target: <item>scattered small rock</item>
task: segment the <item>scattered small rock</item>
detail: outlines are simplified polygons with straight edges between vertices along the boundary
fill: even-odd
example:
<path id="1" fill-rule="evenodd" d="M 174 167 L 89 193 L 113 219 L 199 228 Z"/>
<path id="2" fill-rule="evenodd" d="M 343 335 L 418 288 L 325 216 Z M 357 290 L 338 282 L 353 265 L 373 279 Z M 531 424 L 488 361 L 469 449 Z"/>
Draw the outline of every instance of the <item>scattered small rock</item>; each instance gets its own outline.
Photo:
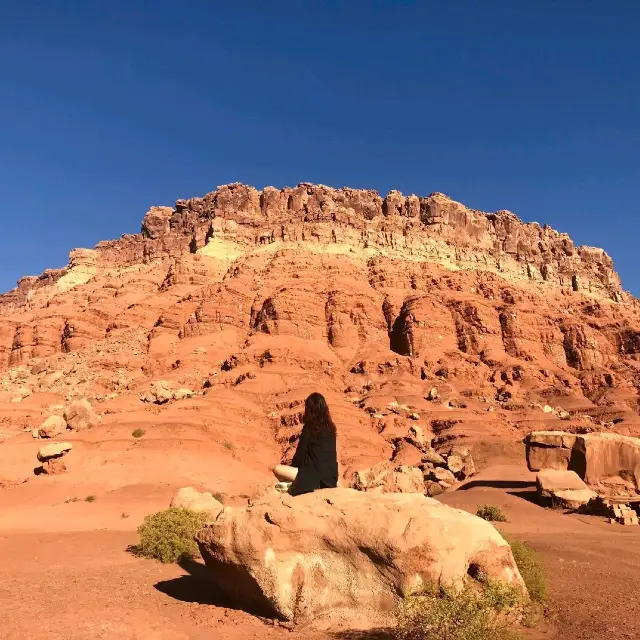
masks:
<path id="1" fill-rule="evenodd" d="M 200 492 L 196 489 L 192 487 L 185 487 L 178 490 L 171 502 L 170 507 L 186 508 L 198 512 L 209 512 L 214 516 L 220 513 L 223 509 L 223 505 L 209 492 Z"/>

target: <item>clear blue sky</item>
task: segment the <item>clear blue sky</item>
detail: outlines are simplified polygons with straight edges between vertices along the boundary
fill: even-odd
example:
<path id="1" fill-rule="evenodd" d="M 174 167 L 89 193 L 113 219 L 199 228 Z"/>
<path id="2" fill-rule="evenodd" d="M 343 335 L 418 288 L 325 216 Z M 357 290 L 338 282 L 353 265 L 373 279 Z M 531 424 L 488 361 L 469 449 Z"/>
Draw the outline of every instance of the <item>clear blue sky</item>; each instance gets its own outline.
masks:
<path id="1" fill-rule="evenodd" d="M 0 0 L 0 291 L 12 287 L 18 277 L 66 264 L 68 250 L 139 230 L 141 218 L 150 204 L 172 204 L 177 198 L 201 195 L 227 182 L 282 186 L 306 181 L 426 194 L 440 190 L 473 207 L 486 210 L 511 209 L 527 221 L 536 220 L 571 234 L 577 243 L 602 246 L 613 256 L 626 288 L 640 295 L 638 188 L 640 181 L 640 2 L 629 0 L 508 0 L 387 2 L 370 0 L 261 2 L 95 0 Z"/>

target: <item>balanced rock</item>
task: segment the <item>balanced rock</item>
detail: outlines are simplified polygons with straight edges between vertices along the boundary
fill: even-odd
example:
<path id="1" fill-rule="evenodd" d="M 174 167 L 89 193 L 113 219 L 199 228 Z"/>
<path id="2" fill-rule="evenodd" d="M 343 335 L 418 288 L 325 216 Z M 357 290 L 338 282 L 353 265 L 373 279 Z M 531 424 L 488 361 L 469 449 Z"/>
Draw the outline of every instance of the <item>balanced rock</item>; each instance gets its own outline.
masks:
<path id="1" fill-rule="evenodd" d="M 85 399 L 81 399 L 73 402 L 66 407 L 64 412 L 64 416 L 67 426 L 73 430 L 78 431 L 93 427 L 98 424 L 98 418 L 92 406 L 89 401 Z"/>
<path id="2" fill-rule="evenodd" d="M 58 458 L 67 454 L 72 448 L 72 444 L 68 442 L 58 442 L 45 445 L 40 448 L 37 454 L 37 459 L 41 462 L 43 462 L 53 458 Z"/>
<path id="3" fill-rule="evenodd" d="M 201 492 L 192 487 L 183 487 L 176 493 L 171 502 L 171 507 L 182 508 L 197 512 L 207 512 L 211 513 L 213 517 L 217 516 L 224 507 L 210 492 Z"/>
<path id="4" fill-rule="evenodd" d="M 468 578 L 470 569 L 482 572 L 489 580 L 511 585 L 525 592 L 525 588 L 509 546 L 491 524 L 471 515 L 419 494 L 394 494 L 372 495 L 348 489 L 329 489 L 294 497 L 287 494 L 243 508 L 225 510 L 198 533 L 196 539 L 216 589 L 228 596 L 232 601 L 282 619 L 297 622 L 315 621 L 325 626 L 335 620 L 348 627 L 374 627 L 387 622 L 401 598 L 419 592 L 428 582 L 460 587 Z"/>
<path id="5" fill-rule="evenodd" d="M 67 424 L 64 418 L 56 415 L 52 415 L 43 422 L 38 430 L 38 434 L 40 438 L 53 438 L 64 432 L 67 428 Z"/>
<path id="6" fill-rule="evenodd" d="M 598 495 L 595 492 L 589 489 L 582 479 L 573 471 L 562 471 L 550 469 L 545 469 L 540 471 L 537 475 L 536 481 L 539 495 L 543 498 L 551 501 L 552 506 L 561 508 L 576 509 L 588 503 Z"/>

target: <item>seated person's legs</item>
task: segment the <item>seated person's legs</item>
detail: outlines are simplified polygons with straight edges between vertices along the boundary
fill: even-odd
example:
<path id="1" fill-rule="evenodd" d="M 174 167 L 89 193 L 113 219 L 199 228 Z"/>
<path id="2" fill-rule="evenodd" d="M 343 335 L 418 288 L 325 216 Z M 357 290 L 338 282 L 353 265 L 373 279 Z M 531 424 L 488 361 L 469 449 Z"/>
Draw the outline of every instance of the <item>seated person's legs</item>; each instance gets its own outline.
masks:
<path id="1" fill-rule="evenodd" d="M 282 482 L 293 482 L 297 476 L 298 468 L 287 465 L 278 464 L 273 467 L 272 470 L 277 479 Z"/>

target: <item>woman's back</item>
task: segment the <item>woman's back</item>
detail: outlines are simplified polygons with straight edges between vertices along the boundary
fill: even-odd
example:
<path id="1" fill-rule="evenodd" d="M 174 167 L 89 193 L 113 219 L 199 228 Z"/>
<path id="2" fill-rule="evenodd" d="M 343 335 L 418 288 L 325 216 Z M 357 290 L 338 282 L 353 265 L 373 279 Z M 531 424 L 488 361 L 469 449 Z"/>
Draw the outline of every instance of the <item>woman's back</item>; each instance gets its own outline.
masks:
<path id="1" fill-rule="evenodd" d="M 304 424 L 296 452 L 291 465 L 298 468 L 298 474 L 290 490 L 291 495 L 298 495 L 323 488 L 333 488 L 337 486 L 338 478 L 337 445 L 337 438 L 335 425 L 332 420 L 324 398 L 321 394 L 315 393 L 309 396 L 305 403 L 305 411 Z"/>

